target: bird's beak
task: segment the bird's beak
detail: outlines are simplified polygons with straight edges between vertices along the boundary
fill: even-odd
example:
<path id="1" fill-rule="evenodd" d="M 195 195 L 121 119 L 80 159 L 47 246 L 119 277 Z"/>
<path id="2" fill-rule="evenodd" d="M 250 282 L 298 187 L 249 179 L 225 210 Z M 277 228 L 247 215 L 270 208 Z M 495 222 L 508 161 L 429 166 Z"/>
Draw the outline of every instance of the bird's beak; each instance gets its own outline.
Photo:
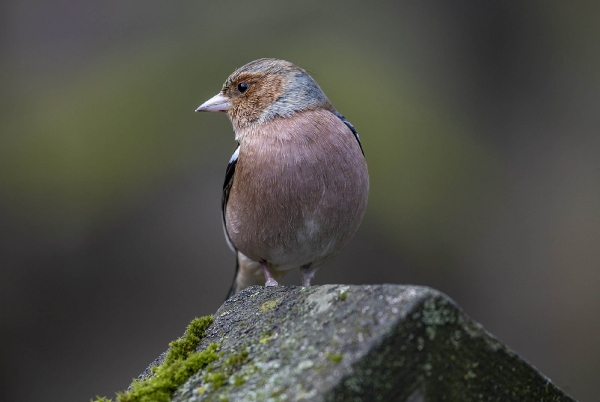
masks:
<path id="1" fill-rule="evenodd" d="M 226 112 L 231 106 L 230 99 L 222 94 L 218 94 L 213 97 L 205 102 L 201 105 L 194 111 L 198 112 L 202 111 L 209 112 Z"/>

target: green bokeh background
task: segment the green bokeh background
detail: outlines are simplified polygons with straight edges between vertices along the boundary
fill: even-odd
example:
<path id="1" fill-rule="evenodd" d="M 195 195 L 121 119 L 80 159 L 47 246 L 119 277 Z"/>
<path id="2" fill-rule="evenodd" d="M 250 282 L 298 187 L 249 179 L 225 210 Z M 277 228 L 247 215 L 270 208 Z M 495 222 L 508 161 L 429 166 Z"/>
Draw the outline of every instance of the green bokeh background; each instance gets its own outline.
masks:
<path id="1" fill-rule="evenodd" d="M 598 7 L 592 3 L 532 2 L 293 2 L 113 2 L 92 3 L 9 1 L 0 6 L 2 26 L 0 77 L 0 341 L 8 348 L 0 366 L 2 400 L 83 400 L 120 390 L 174 339 L 193 317 L 213 313 L 221 303 L 233 274 L 233 258 L 224 242 L 220 220 L 220 191 L 226 162 L 235 147 L 231 125 L 224 115 L 194 115 L 193 109 L 217 92 L 230 71 L 261 56 L 287 59 L 307 69 L 336 106 L 359 130 L 369 165 L 371 189 L 368 212 L 358 236 L 337 260 L 317 274 L 316 283 L 413 283 L 437 287 L 459 302 L 465 310 L 575 397 L 591 401 L 600 391 L 597 379 L 600 374 L 600 251 L 600 180 Z M 293 273 L 286 283 L 299 283 Z"/>

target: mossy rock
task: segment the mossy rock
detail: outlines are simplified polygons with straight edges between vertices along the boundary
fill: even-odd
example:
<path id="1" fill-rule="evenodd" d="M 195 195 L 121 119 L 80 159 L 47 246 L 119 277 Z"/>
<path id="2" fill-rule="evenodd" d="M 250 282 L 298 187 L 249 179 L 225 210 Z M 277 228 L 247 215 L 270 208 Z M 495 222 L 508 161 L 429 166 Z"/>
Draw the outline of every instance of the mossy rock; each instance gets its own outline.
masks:
<path id="1" fill-rule="evenodd" d="M 200 341 L 195 353 L 218 345 L 217 358 L 187 379 L 172 395 L 172 401 L 402 401 L 413 402 L 444 401 L 573 401 L 547 378 L 468 317 L 444 294 L 424 287 L 388 285 L 350 286 L 330 285 L 310 287 L 251 287 L 228 300 L 214 315 L 214 321 Z M 151 365 L 161 364 L 164 354 Z M 140 379 L 152 374 L 150 367 Z"/>

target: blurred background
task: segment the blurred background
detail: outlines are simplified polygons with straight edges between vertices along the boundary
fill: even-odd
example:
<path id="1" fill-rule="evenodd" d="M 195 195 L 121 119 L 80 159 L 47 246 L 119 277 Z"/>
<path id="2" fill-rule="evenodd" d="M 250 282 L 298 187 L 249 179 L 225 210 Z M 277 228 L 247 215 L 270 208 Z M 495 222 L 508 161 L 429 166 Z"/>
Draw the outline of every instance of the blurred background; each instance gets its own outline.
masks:
<path id="1" fill-rule="evenodd" d="M 361 229 L 346 251 L 317 274 L 315 283 L 388 283 L 430 285 L 448 294 L 473 317 L 577 399 L 591 402 L 600 392 L 600 93 L 600 11 L 597 2 L 442 1 L 364 2 L 355 1 L 247 2 L 76 1 L 6 0 L 0 6 L 0 345 L 0 401 L 86 401 L 98 394 L 109 396 L 124 388 L 180 334 L 193 317 L 213 313 L 220 306 L 232 280 L 235 258 L 226 245 L 221 226 L 220 198 L 226 163 L 236 147 L 230 122 L 223 114 L 195 114 L 193 109 L 218 92 L 227 76 L 237 67 L 262 56 L 287 59 L 309 70 L 336 107 L 359 129 L 371 175 L 370 204 Z M 285 283 L 299 284 L 295 272 Z"/>

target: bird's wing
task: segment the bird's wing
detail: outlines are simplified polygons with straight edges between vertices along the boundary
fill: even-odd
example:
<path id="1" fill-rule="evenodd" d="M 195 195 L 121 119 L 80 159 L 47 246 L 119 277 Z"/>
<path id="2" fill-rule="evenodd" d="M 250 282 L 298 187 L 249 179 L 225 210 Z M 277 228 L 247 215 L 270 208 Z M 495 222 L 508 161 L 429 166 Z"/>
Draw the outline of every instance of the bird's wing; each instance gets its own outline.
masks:
<path id="1" fill-rule="evenodd" d="M 229 246 L 236 254 L 236 267 L 232 286 L 227 297 L 227 299 L 235 293 L 237 276 L 239 269 L 239 263 L 237 251 L 228 234 L 226 224 L 226 208 L 231 188 L 233 184 L 235 170 L 239 154 L 240 147 L 238 143 L 238 146 L 230 159 L 226 169 L 226 173 L 223 187 L 222 198 L 222 222 L 226 240 Z"/>
<path id="2" fill-rule="evenodd" d="M 225 181 L 224 182 L 222 196 L 222 221 L 225 235 L 228 245 L 234 252 L 238 251 L 232 243 L 227 231 L 226 224 L 226 208 L 231 188 L 233 184 L 235 170 L 239 154 L 240 146 L 238 146 L 230 159 L 226 169 Z"/>
<path id="3" fill-rule="evenodd" d="M 332 112 L 351 130 L 358 143 L 360 148 L 363 155 L 364 157 L 364 151 L 358 134 L 354 126 L 340 113 L 336 111 Z"/>

